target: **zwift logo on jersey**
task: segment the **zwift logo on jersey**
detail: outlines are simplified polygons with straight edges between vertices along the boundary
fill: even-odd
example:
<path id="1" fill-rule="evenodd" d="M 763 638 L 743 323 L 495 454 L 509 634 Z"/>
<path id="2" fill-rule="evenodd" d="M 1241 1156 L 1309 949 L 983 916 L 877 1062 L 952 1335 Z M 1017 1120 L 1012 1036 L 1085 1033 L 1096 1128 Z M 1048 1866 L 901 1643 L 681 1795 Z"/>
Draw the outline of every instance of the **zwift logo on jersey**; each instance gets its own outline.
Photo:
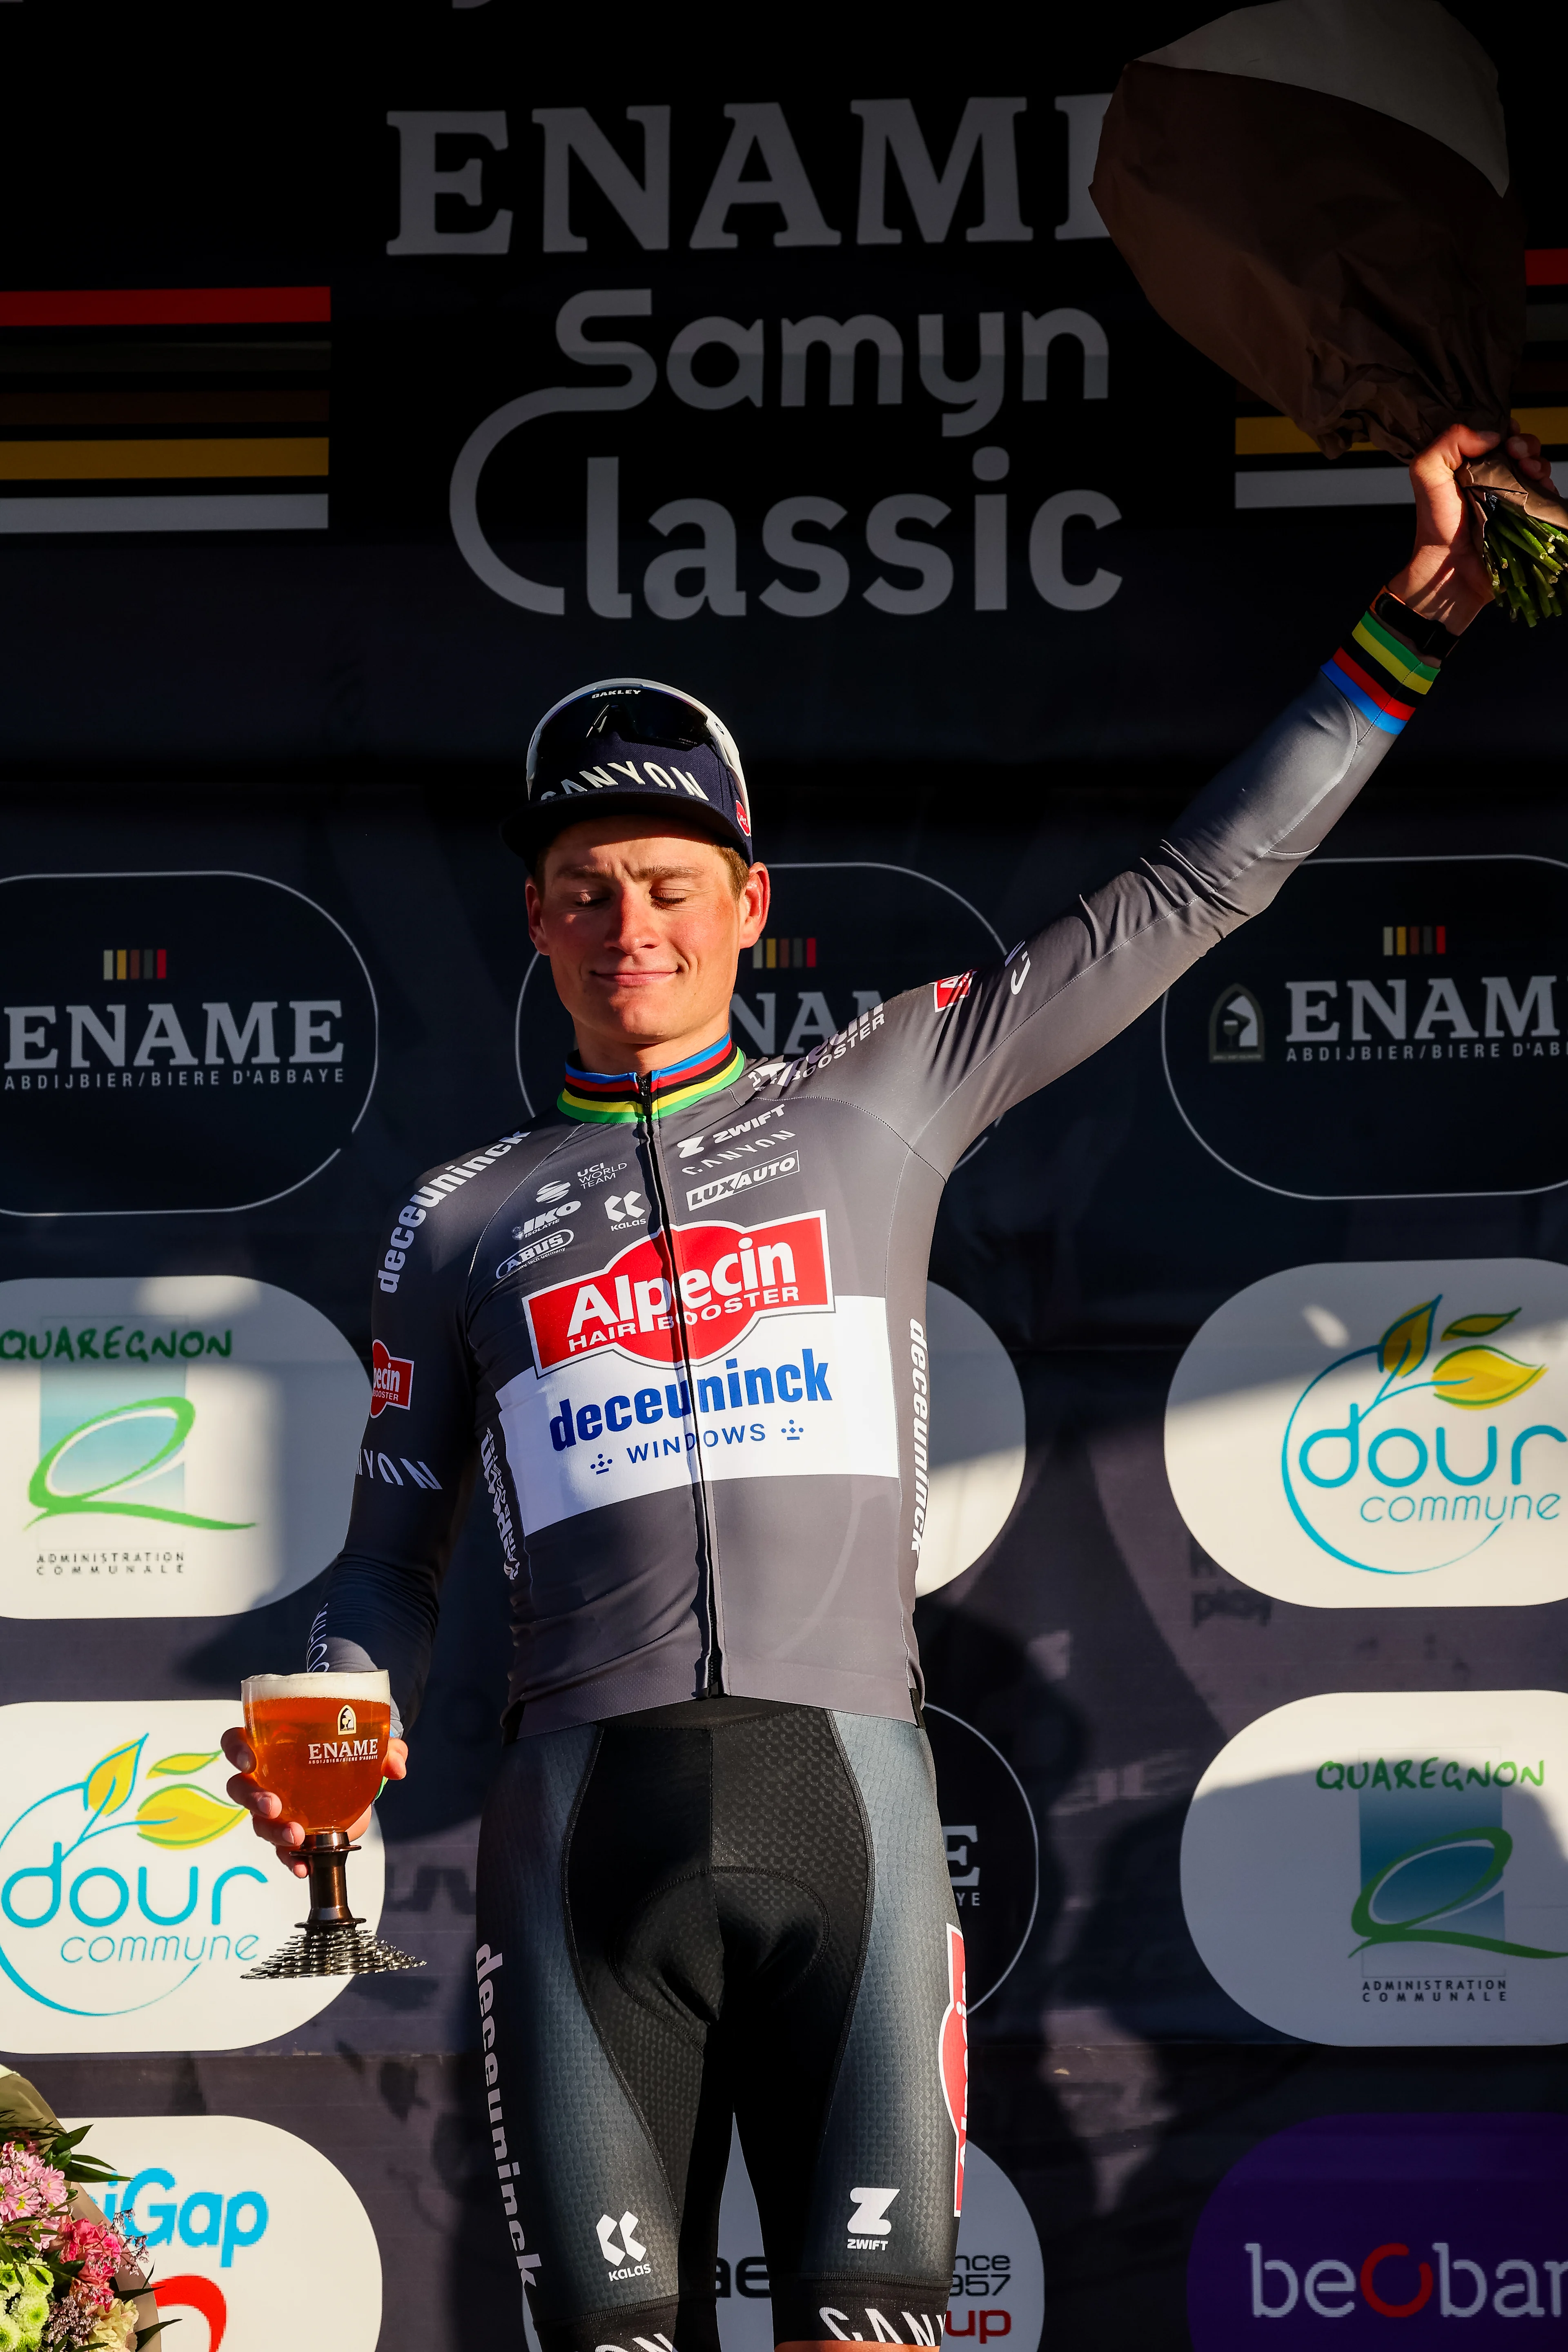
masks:
<path id="1" fill-rule="evenodd" d="M 764 1317 L 780 1312 L 835 1308 L 825 1217 L 818 1212 L 751 1227 L 712 1223 L 675 1229 L 679 1304 L 672 1304 L 669 1259 L 662 1240 L 644 1235 L 592 1276 L 569 1280 L 533 1294 L 524 1302 L 537 1370 L 542 1376 L 574 1358 L 608 1346 L 649 1364 L 669 1365 L 679 1360 L 674 1317 L 679 1311 L 691 1360 L 700 1361 L 732 1347 Z"/>

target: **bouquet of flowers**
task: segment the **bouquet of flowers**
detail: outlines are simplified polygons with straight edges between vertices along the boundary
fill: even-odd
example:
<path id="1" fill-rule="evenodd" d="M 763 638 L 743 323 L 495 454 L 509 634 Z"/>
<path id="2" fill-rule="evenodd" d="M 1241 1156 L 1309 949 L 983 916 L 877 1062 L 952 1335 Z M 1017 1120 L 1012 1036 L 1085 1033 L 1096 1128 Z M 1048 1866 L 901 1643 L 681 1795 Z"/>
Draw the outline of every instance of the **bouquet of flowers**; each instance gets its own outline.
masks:
<path id="1" fill-rule="evenodd" d="M 88 2127 L 67 2133 L 29 2084 L 8 2072 L 0 2076 L 0 2352 L 134 2352 L 159 2332 L 140 2265 L 145 2242 L 128 2236 L 119 2222 L 107 2221 L 87 2195 L 87 2189 L 121 2177 L 79 2148 Z"/>
<path id="2" fill-rule="evenodd" d="M 1331 459 L 1365 439 L 1406 462 L 1455 422 L 1508 437 L 1510 389 L 1524 334 L 1524 226 L 1511 194 L 1504 124 L 1491 60 L 1437 0 L 1273 0 L 1221 16 L 1125 68 L 1105 117 L 1092 192 L 1100 215 L 1156 311 L 1197 349 L 1296 421 Z M 1568 559 L 1568 508 L 1518 476 L 1500 446 L 1459 473 L 1496 599 L 1528 623 L 1562 614 L 1557 583 Z"/>

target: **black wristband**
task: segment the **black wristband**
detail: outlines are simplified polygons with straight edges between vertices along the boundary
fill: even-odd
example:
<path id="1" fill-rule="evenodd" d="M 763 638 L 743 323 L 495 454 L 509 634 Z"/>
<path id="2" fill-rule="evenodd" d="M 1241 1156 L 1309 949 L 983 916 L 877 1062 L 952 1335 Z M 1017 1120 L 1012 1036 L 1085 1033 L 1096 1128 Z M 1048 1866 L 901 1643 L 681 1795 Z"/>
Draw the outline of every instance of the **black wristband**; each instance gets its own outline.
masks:
<path id="1" fill-rule="evenodd" d="M 1374 598 L 1372 608 L 1374 616 L 1410 643 L 1425 659 L 1441 662 L 1459 644 L 1459 637 L 1438 620 L 1420 618 L 1386 587 Z"/>

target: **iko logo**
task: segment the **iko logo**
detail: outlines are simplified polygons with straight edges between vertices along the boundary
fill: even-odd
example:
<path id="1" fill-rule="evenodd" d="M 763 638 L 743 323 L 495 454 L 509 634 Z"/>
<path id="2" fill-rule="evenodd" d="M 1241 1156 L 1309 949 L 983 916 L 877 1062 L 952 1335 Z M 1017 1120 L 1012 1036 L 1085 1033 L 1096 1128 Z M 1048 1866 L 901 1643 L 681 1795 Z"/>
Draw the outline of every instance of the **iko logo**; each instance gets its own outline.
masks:
<path id="1" fill-rule="evenodd" d="M 1221 1567 L 1276 1597 L 1319 1606 L 1492 1605 L 1551 1601 L 1568 1590 L 1563 1494 L 1568 1478 L 1568 1272 L 1527 1259 L 1290 1269 L 1251 1286 L 1212 1317 L 1189 1347 L 1173 1383 L 1166 1423 L 1166 1461 L 1175 1498 L 1194 1535 Z"/>
<path id="2" fill-rule="evenodd" d="M 647 2275 L 653 2266 L 646 2260 L 647 2249 L 637 2238 L 638 2216 L 626 2210 L 617 2220 L 610 2213 L 602 2214 L 596 2225 L 596 2234 L 603 2257 L 610 2266 L 610 2278 L 616 2280 Z M 620 2242 L 614 2233 L 619 2229 Z"/>
<path id="3" fill-rule="evenodd" d="M 618 1225 L 646 1222 L 649 1212 L 647 1199 L 634 1189 L 622 1195 L 611 1194 L 606 1196 L 603 1205 L 606 1215 L 612 1224 Z"/>
<path id="4" fill-rule="evenodd" d="M 538 1188 L 535 1197 L 537 1202 L 542 1203 L 551 1203 L 563 1200 L 571 1189 L 570 1184 L 563 1180 L 551 1180 Z"/>
<path id="5" fill-rule="evenodd" d="M 380 1339 L 374 1339 L 372 1348 L 373 1390 L 370 1410 L 373 1420 L 389 1409 L 410 1410 L 414 1360 L 393 1358 Z"/>
<path id="6" fill-rule="evenodd" d="M 513 1239 L 524 1240 L 543 1230 L 555 1226 L 566 1218 L 578 1213 L 583 1205 L 580 1200 L 567 1199 L 524 1222 L 522 1225 L 513 1228 Z M 565 1192 L 569 1188 L 562 1185 L 560 1191 Z"/>
<path id="7" fill-rule="evenodd" d="M 897 2187 L 858 2187 L 852 2188 L 850 2194 L 855 2202 L 848 2221 L 847 2251 L 882 2250 L 890 2237 L 892 2226 L 889 2210 L 900 2192 Z"/>

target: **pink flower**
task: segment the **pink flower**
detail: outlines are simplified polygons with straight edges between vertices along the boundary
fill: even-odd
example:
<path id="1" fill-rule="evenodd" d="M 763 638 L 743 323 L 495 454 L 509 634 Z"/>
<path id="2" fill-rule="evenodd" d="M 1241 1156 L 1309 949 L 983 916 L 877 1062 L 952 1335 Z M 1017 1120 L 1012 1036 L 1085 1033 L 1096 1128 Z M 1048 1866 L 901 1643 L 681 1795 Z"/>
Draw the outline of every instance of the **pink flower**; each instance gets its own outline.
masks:
<path id="1" fill-rule="evenodd" d="M 68 2190 L 63 2173 L 48 2164 L 23 2141 L 0 2144 L 0 2223 L 59 2211 L 68 2202 Z"/>
<path id="2" fill-rule="evenodd" d="M 82 2263 L 71 2292 L 97 2310 L 106 2310 L 114 2298 L 114 2281 L 127 2256 L 126 2242 L 115 2225 L 94 2219 L 68 2219 L 56 2232 L 51 2251 L 63 2262 Z"/>

